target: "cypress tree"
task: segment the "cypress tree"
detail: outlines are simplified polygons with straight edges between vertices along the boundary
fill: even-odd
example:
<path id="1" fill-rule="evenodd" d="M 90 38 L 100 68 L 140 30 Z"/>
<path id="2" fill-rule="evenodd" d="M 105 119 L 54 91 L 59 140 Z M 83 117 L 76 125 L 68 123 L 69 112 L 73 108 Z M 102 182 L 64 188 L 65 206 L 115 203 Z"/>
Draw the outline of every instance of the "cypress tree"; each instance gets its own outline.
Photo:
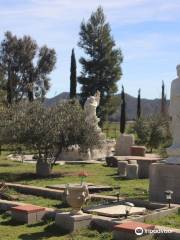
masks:
<path id="1" fill-rule="evenodd" d="M 120 124 L 120 133 L 124 134 L 123 133 L 125 132 L 126 118 L 126 106 L 125 97 L 124 88 L 122 85 L 121 100 L 121 109 Z"/>
<path id="2" fill-rule="evenodd" d="M 138 120 L 141 116 L 141 89 L 139 89 L 138 92 L 137 105 L 137 118 Z"/>
<path id="3" fill-rule="evenodd" d="M 76 62 L 74 49 L 72 49 L 71 59 L 70 78 L 70 97 L 71 99 L 76 97 L 76 90 L 77 84 L 76 69 Z"/>
<path id="4" fill-rule="evenodd" d="M 162 82 L 162 86 L 161 101 L 161 115 L 164 116 L 166 115 L 166 100 L 165 89 L 165 85 L 163 80 Z"/>
<path id="5" fill-rule="evenodd" d="M 78 46 L 83 49 L 85 53 L 85 57 L 80 57 L 80 63 L 82 67 L 81 74 L 78 78 L 78 82 L 82 85 L 81 90 L 80 98 L 82 105 L 86 101 L 87 97 L 94 94 L 98 89 L 101 94 L 100 104 L 98 108 L 98 115 L 103 122 L 109 114 L 114 112 L 117 106 L 113 102 L 114 96 L 118 89 L 117 86 L 117 82 L 121 77 L 122 73 L 120 65 L 123 59 L 121 51 L 119 48 L 117 48 L 114 40 L 111 34 L 110 24 L 106 21 L 105 16 L 101 7 L 98 7 L 97 11 L 93 12 L 91 16 L 87 22 L 82 21 L 79 35 L 80 35 Z"/>

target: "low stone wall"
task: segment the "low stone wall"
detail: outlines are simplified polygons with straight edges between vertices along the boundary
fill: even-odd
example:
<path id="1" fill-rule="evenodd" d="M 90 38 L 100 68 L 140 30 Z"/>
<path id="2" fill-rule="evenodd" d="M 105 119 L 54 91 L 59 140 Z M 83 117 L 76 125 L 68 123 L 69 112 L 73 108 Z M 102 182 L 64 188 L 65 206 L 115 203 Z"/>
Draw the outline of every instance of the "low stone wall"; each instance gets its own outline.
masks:
<path id="1" fill-rule="evenodd" d="M 6 183 L 7 186 L 13 188 L 22 193 L 26 194 L 30 194 L 38 196 L 41 196 L 46 198 L 57 199 L 59 200 L 63 198 L 63 195 L 64 191 L 60 190 L 49 189 L 47 188 L 32 186 L 20 184 L 8 183 Z"/>

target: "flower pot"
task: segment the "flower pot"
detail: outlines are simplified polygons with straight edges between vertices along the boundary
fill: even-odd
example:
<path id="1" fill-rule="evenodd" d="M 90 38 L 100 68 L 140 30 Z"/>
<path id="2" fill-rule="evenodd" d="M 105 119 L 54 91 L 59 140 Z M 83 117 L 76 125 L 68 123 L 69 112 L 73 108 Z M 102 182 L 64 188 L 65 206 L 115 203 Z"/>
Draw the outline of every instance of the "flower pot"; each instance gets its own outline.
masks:
<path id="1" fill-rule="evenodd" d="M 50 163 L 43 161 L 37 161 L 36 166 L 36 174 L 41 177 L 49 177 L 47 176 L 51 175 L 52 170 L 51 165 Z"/>
<path id="2" fill-rule="evenodd" d="M 89 193 L 87 185 L 67 185 L 67 187 L 65 191 L 65 195 L 67 203 L 72 207 L 72 209 L 71 214 L 76 215 L 82 214 L 82 213 L 81 209 L 83 205 L 89 197 Z"/>

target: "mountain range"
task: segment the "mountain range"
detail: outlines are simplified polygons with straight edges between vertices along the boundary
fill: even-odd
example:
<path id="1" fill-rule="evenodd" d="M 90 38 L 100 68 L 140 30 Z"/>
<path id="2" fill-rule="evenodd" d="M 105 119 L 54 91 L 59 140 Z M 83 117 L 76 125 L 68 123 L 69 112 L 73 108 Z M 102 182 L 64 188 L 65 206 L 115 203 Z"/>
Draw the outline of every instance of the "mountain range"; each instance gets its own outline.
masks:
<path id="1" fill-rule="evenodd" d="M 141 102 L 142 115 L 146 117 L 147 116 L 153 115 L 159 113 L 160 113 L 161 103 L 161 99 L 147 99 L 143 98 L 142 97 Z M 127 120 L 131 120 L 136 119 L 137 105 L 137 98 L 132 96 L 128 94 L 125 94 L 126 104 L 126 114 Z M 69 93 L 67 92 L 63 92 L 58 95 L 54 97 L 45 99 L 45 105 L 48 107 L 50 107 L 56 104 L 61 101 L 69 99 Z M 120 113 L 120 106 L 119 106 L 114 114 L 112 114 L 109 118 L 110 121 L 114 121 L 115 122 L 119 121 Z M 121 98 L 120 94 L 116 94 L 119 99 L 119 104 L 120 102 L 120 98 Z M 167 100 L 167 104 L 169 105 L 169 100 Z"/>

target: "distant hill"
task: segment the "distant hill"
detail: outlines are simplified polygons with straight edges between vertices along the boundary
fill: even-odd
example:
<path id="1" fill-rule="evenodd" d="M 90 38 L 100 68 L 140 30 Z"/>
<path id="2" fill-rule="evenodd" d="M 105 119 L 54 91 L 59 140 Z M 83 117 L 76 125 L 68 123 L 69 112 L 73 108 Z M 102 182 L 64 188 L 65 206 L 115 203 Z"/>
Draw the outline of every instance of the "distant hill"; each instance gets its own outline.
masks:
<path id="1" fill-rule="evenodd" d="M 161 101 L 160 99 L 156 99 L 150 100 L 152 99 L 147 99 L 143 98 L 142 100 L 141 98 L 142 108 L 142 113 L 144 116 L 148 116 L 159 113 L 160 111 Z M 128 120 L 132 120 L 136 118 L 137 106 L 137 98 L 134 97 L 128 94 L 125 95 L 126 99 L 127 118 Z M 69 99 L 69 94 L 68 92 L 64 92 L 52 98 L 46 98 L 45 101 L 45 105 L 48 107 L 50 107 L 61 101 Z M 109 117 L 109 120 L 112 121 L 119 121 L 120 111 L 120 106 L 119 106 L 116 112 Z M 117 94 L 118 99 L 119 97 L 119 103 L 120 101 L 120 94 Z M 168 103 L 169 105 L 169 100 Z"/>
<path id="2" fill-rule="evenodd" d="M 44 104 L 48 107 L 50 107 L 64 100 L 70 99 L 69 98 L 69 93 L 67 92 L 63 92 L 58 95 L 52 98 L 46 98 L 44 102 Z"/>

